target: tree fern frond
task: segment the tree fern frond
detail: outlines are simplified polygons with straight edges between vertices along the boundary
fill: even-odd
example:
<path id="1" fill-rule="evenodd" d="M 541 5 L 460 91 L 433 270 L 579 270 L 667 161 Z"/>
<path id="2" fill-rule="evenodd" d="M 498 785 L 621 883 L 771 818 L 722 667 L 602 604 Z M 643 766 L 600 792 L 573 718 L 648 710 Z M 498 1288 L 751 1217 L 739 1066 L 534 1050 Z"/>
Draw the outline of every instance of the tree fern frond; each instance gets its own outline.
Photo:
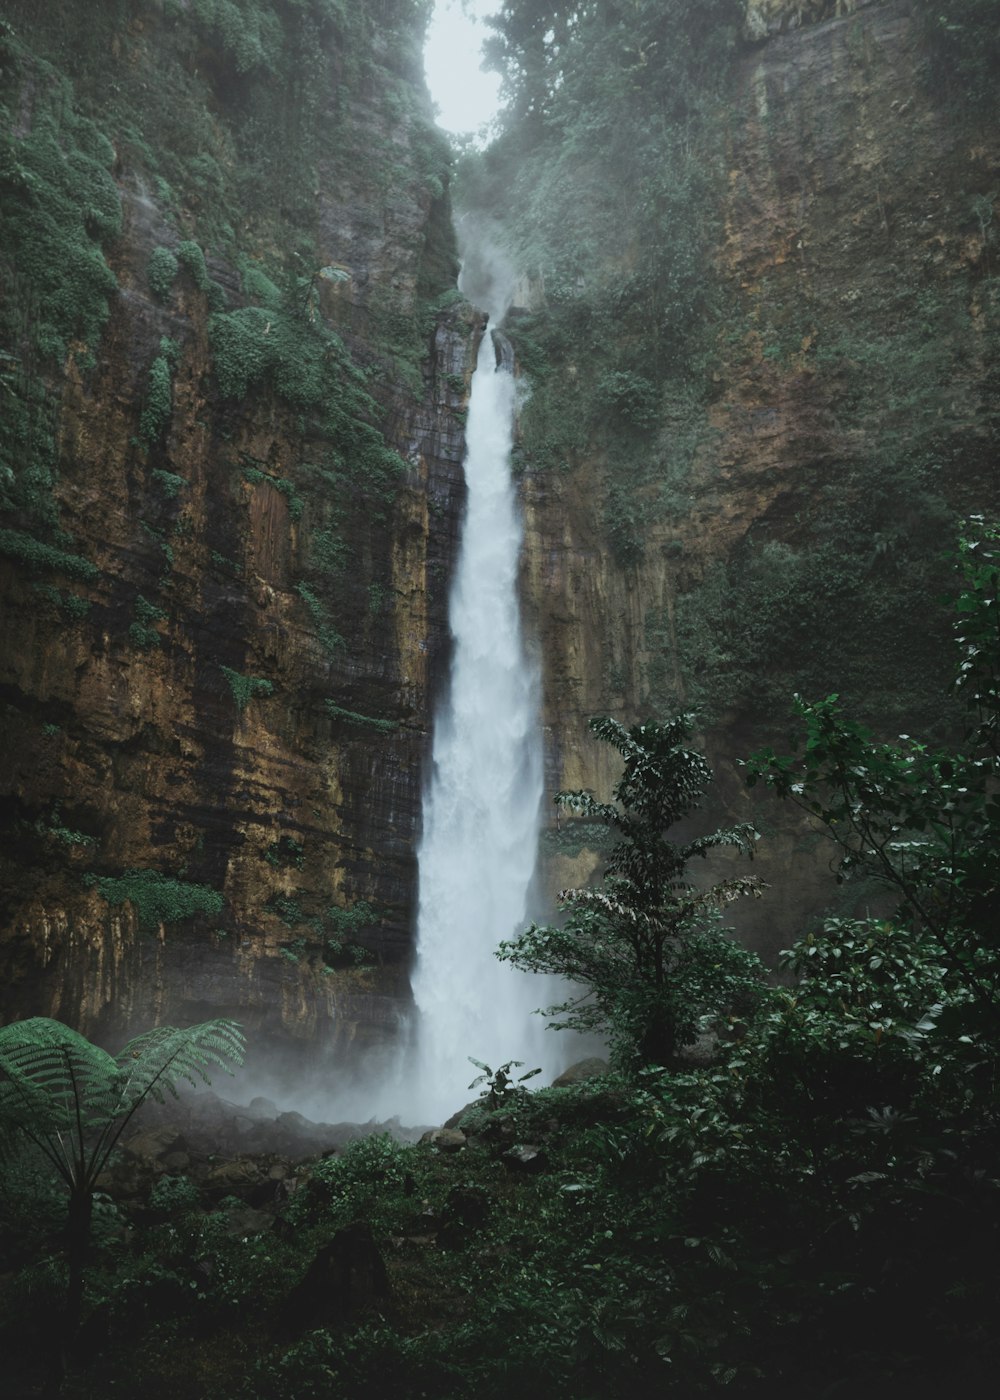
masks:
<path id="1" fill-rule="evenodd" d="M 121 1127 L 149 1095 L 162 1102 L 165 1091 L 176 1095 L 178 1079 L 207 1082 L 210 1066 L 230 1070 L 230 1065 L 242 1063 L 245 1043 L 241 1029 L 232 1021 L 216 1020 L 186 1029 L 159 1027 L 133 1040 L 114 1058 L 71 1028 L 49 1018 L 34 1018 L 0 1028 L 0 1132 L 8 1137 L 22 1133 L 36 1140 L 69 1134 L 79 1139 L 96 1132 L 101 1156 L 117 1138 Z"/>
<path id="2" fill-rule="evenodd" d="M 77 1032 L 57 1021 L 39 1017 L 13 1023 L 0 1029 L 0 1080 L 4 1089 L 0 1099 L 4 1114 L 27 1115 L 39 1126 L 39 1115 L 50 1125 L 44 1131 L 65 1131 L 73 1128 L 81 1116 L 87 1117 L 86 1103 L 98 1085 L 108 1083 L 116 1072 L 113 1058 Z"/>
<path id="3" fill-rule="evenodd" d="M 232 1073 L 232 1066 L 242 1064 L 245 1051 L 245 1038 L 238 1024 L 229 1020 L 218 1019 L 189 1028 L 157 1027 L 130 1041 L 117 1056 L 116 1088 L 123 1100 L 151 1096 L 161 1103 L 166 1091 L 177 1097 L 177 1082 L 183 1079 L 195 1086 L 198 1082 L 209 1083 L 209 1069 L 213 1067 Z"/>

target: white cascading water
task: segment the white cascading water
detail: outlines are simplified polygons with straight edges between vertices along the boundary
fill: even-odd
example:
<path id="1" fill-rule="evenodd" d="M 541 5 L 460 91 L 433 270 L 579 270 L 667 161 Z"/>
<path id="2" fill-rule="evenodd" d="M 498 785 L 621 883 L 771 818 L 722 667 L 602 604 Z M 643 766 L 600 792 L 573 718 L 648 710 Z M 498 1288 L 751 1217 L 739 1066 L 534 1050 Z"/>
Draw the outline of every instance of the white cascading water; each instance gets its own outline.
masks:
<path id="1" fill-rule="evenodd" d="M 525 655 L 519 618 L 517 575 L 521 533 L 510 475 L 515 389 L 513 374 L 498 365 L 489 329 L 480 346 L 467 417 L 465 471 L 468 500 L 449 612 L 454 646 L 450 690 L 437 717 L 433 742 L 433 772 L 424 803 L 424 832 L 418 854 L 419 886 L 416 964 L 411 984 L 418 1014 L 408 1121 L 439 1122 L 469 1101 L 468 1085 L 476 1073 L 469 1056 L 495 1067 L 512 1058 L 551 1071 L 552 1035 L 543 1039 L 544 1023 L 531 1012 L 546 1001 L 546 980 L 521 973 L 494 958 L 497 943 L 520 932 L 529 917 L 528 900 L 536 862 L 543 783 L 536 668 Z"/>

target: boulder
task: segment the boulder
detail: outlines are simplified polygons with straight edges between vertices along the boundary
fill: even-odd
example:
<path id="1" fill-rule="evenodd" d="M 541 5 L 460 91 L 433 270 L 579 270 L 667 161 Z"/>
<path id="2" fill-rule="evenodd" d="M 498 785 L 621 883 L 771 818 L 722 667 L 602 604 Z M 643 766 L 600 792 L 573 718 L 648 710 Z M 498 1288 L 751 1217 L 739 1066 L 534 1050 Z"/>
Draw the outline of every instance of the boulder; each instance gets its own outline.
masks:
<path id="1" fill-rule="evenodd" d="M 124 1151 L 133 1157 L 148 1163 L 158 1162 L 171 1153 L 184 1151 L 186 1144 L 177 1129 L 169 1126 L 161 1126 L 143 1130 L 131 1137 L 123 1145 Z"/>
<path id="2" fill-rule="evenodd" d="M 552 1087 L 566 1087 L 608 1074 L 610 1069 L 608 1062 L 598 1057 L 588 1057 L 571 1065 L 552 1081 Z"/>
<path id="3" fill-rule="evenodd" d="M 502 1154 L 502 1160 L 506 1166 L 518 1172 L 529 1174 L 535 1174 L 545 1169 L 548 1164 L 546 1155 L 543 1148 L 536 1144 L 516 1144 Z"/>
<path id="4" fill-rule="evenodd" d="M 420 1139 L 421 1144 L 428 1144 L 436 1147 L 439 1152 L 450 1153 L 459 1151 L 465 1148 L 468 1140 L 465 1133 L 457 1128 L 437 1128 L 425 1132 Z"/>

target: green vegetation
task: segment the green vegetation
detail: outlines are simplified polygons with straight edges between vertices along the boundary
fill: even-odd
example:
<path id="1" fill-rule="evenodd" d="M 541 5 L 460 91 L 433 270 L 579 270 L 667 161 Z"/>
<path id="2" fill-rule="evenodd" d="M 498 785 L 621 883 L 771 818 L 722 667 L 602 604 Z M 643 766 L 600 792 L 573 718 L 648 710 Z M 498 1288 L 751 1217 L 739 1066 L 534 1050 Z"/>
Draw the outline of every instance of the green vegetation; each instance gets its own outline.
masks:
<path id="1" fill-rule="evenodd" d="M 210 308 L 214 311 L 222 311 L 227 303 L 224 289 L 210 277 L 202 248 L 194 240 L 184 240 L 178 245 L 176 259 L 179 266 L 189 274 L 197 290 L 205 294 Z"/>
<path id="2" fill-rule="evenodd" d="M 327 967 L 363 966 L 373 961 L 372 955 L 362 940 L 364 935 L 368 933 L 382 921 L 383 916 L 377 908 L 367 901 L 357 901 L 349 907 L 330 906 L 323 914 L 323 960 Z"/>
<path id="3" fill-rule="evenodd" d="M 793 544 L 750 534 L 727 561 L 710 567 L 698 587 L 678 598 L 675 642 L 690 699 L 711 722 L 738 704 L 761 725 L 773 725 L 785 697 L 795 685 L 819 694 L 837 685 L 858 711 L 887 725 L 919 719 L 944 731 L 953 715 L 939 698 L 947 672 L 947 629 L 942 619 L 927 613 L 926 598 L 940 596 L 949 579 L 941 544 L 953 535 L 953 517 L 937 489 L 941 468 L 895 470 L 885 462 L 874 474 L 871 463 L 832 473 L 812 507 L 808 533 Z M 668 669 L 663 679 L 650 675 L 651 693 L 661 705 L 674 697 Z"/>
<path id="4" fill-rule="evenodd" d="M 760 893 L 761 882 L 754 876 L 735 876 L 705 888 L 693 888 L 687 869 L 692 860 L 726 845 L 752 856 L 756 833 L 747 825 L 713 832 L 679 845 L 666 834 L 699 805 L 711 774 L 703 757 L 684 745 L 690 729 L 689 715 L 667 724 L 642 723 L 627 730 L 611 717 L 591 720 L 591 731 L 622 754 L 625 769 L 614 790 L 615 803 L 599 802 L 588 792 L 561 792 L 556 802 L 613 831 L 619 838 L 609 854 L 602 889 L 564 890 L 560 901 L 569 914 L 562 926 L 531 926 L 517 938 L 501 943 L 499 957 L 527 971 L 547 973 L 567 980 L 576 987 L 570 1000 L 547 1011 L 558 1027 L 608 1034 L 619 1054 L 634 1054 L 641 1066 L 666 1063 L 704 1025 L 760 994 L 758 960 L 723 935 L 711 917 L 739 897 Z"/>
<path id="5" fill-rule="evenodd" d="M 511 3 L 494 18 L 489 60 L 502 73 L 508 105 L 500 138 L 482 155 L 468 156 L 461 167 L 460 202 L 501 230 L 517 266 L 544 289 L 544 310 L 512 317 L 508 328 L 532 390 L 522 415 L 521 469 L 573 471 L 584 457 L 606 461 L 603 519 L 606 540 L 621 568 L 633 567 L 643 559 L 648 526 L 665 512 L 658 495 L 665 477 L 682 484 L 697 444 L 697 432 L 676 432 L 676 404 L 700 425 L 705 417 L 705 376 L 720 299 L 711 263 L 724 187 L 725 110 L 719 99 L 742 17 L 740 6 L 727 0 L 697 6 L 640 2 L 630 6 Z"/>
<path id="6" fill-rule="evenodd" d="M 44 543 L 19 531 L 0 528 L 0 553 L 16 560 L 32 571 L 52 571 L 62 573 L 85 582 L 92 582 L 100 575 L 97 567 L 90 561 Z"/>
<path id="7" fill-rule="evenodd" d="M 326 606 L 304 582 L 298 582 L 295 590 L 305 604 L 317 639 L 328 654 L 332 655 L 343 649 L 346 645 L 343 636 L 332 626 Z"/>
<path id="8" fill-rule="evenodd" d="M 162 1103 L 167 1092 L 176 1098 L 178 1080 L 209 1082 L 207 1068 L 214 1065 L 231 1072 L 230 1065 L 242 1063 L 244 1040 L 240 1029 L 232 1021 L 216 1020 L 183 1030 L 163 1025 L 132 1040 L 114 1058 L 59 1021 L 38 1017 L 0 1028 L 0 1148 L 5 1158 L 29 1142 L 56 1174 L 68 1193 L 66 1236 L 68 1280 L 65 1314 L 50 1347 L 50 1386 L 57 1390 L 64 1364 L 64 1350 L 73 1344 L 80 1320 L 84 1280 L 97 1184 L 125 1128 L 148 1098 Z"/>
<path id="9" fill-rule="evenodd" d="M 54 840 L 61 846 L 68 849 L 76 847 L 89 848 L 96 846 L 95 838 L 81 831 L 65 826 L 61 817 L 60 803 L 55 803 L 47 818 L 38 818 L 34 824 L 35 833 L 40 836 Z"/>
<path id="10" fill-rule="evenodd" d="M 274 691 L 274 685 L 270 680 L 245 675 L 225 666 L 220 667 L 227 682 L 238 710 L 241 714 L 248 706 L 252 698 L 259 696 L 270 696 Z"/>
<path id="11" fill-rule="evenodd" d="M 397 722 L 390 720 L 367 716 L 344 708 L 327 698 L 324 702 L 324 710 L 332 719 L 349 725 L 383 734 L 392 734 L 399 728 Z"/>
<path id="12" fill-rule="evenodd" d="M 997 30 L 995 8 L 990 0 L 918 0 L 918 9 L 925 27 L 931 61 L 932 77 L 936 90 L 945 94 L 949 100 L 959 105 L 970 104 L 988 114 L 997 107 L 996 71 L 1000 58 L 1000 37 Z"/>
<path id="13" fill-rule="evenodd" d="M 147 279 L 150 289 L 159 300 L 166 301 L 169 296 L 179 269 L 178 259 L 170 249 L 159 245 L 152 251 L 147 268 Z"/>
<path id="14" fill-rule="evenodd" d="M 165 497 L 172 500 L 177 498 L 188 483 L 185 478 L 177 474 L 157 467 L 151 473 L 151 478 L 163 493 Z"/>
<path id="15" fill-rule="evenodd" d="M 0 510 L 12 516 L 12 523 L 49 539 L 44 545 L 35 538 L 12 548 L 12 532 L 4 530 L 5 553 L 32 568 L 53 566 L 67 541 L 56 532 L 56 513 L 51 494 L 57 472 L 55 419 L 58 400 L 48 378 L 62 373 L 70 352 L 79 371 L 93 368 L 93 354 L 118 283 L 103 254 L 121 230 L 120 198 L 111 172 L 115 152 L 103 131 L 75 103 L 72 85 L 56 67 L 32 52 L 5 22 L 0 35 L 0 304 Z"/>
<path id="16" fill-rule="evenodd" d="M 265 861 L 275 868 L 282 868 L 293 867 L 301 870 L 304 862 L 304 846 L 290 837 L 284 835 L 276 842 L 270 844 L 264 854 Z"/>
<path id="17" fill-rule="evenodd" d="M 740 877 L 692 891 L 687 864 L 737 833 L 689 837 L 690 811 L 708 779 L 703 758 L 685 746 L 683 725 L 596 726 L 627 762 L 613 804 L 569 793 L 565 803 L 618 837 L 602 886 L 569 896 L 565 942 L 537 965 L 566 971 L 573 948 L 614 1032 L 611 1072 L 572 1086 L 528 1092 L 519 1062 L 477 1067 L 480 1098 L 460 1115 L 462 1131 L 408 1147 L 377 1134 L 298 1166 L 276 1158 L 203 1161 L 170 1178 L 149 1170 L 144 1188 L 105 1203 L 106 1231 L 96 1210 L 90 1263 L 76 1270 L 80 1317 L 102 1319 L 98 1351 L 79 1349 L 67 1376 L 67 1394 L 90 1397 L 125 1384 L 163 1394 L 195 1393 L 209 1371 L 219 1400 L 301 1400 L 333 1394 L 399 1400 L 614 1395 L 789 1397 L 833 1392 L 927 1395 L 961 1373 L 972 1393 L 987 1393 L 997 1362 L 994 1240 L 1000 1217 L 997 1002 L 1000 994 L 996 915 L 1000 886 L 1000 532 L 978 523 L 960 556 L 957 699 L 967 717 L 962 743 L 934 749 L 907 738 L 880 744 L 828 699 L 799 707 L 805 732 L 794 755 L 757 754 L 748 772 L 803 808 L 833 840 L 839 879 L 877 878 L 898 907 L 879 916 L 827 918 L 809 926 L 783 957 L 787 985 L 769 987 L 749 956 L 738 966 L 719 954 L 724 939 L 701 927 L 704 909 L 742 892 Z M 18 1286 L 0 1293 L 0 1329 L 12 1364 L 38 1368 L 37 1336 L 64 1284 L 41 1263 L 57 1248 L 50 1181 L 21 1159 L 1 1200 Z M 294 895 L 272 901 L 296 932 L 280 952 L 293 965 L 312 957 L 324 927 L 347 947 L 378 915 L 364 903 L 308 920 Z M 636 1014 L 660 947 L 669 953 L 656 997 L 677 999 L 650 1055 L 649 1018 Z M 298 844 L 284 837 L 274 858 L 294 865 Z M 531 930 L 519 948 L 557 947 Z M 697 1059 L 685 1043 L 697 1031 L 704 1041 Z M 349 1249 L 351 1283 L 335 1270 Z"/>
<path id="18" fill-rule="evenodd" d="M 130 643 L 138 649 L 143 650 L 160 647 L 163 637 L 154 624 L 167 619 L 166 611 L 149 602 L 141 595 L 137 595 L 134 606 L 136 620 L 130 625 L 128 634 Z"/>
<path id="19" fill-rule="evenodd" d="M 297 930 L 297 936 L 281 948 L 280 953 L 285 960 L 297 964 L 305 958 L 312 960 L 321 971 L 328 973 L 333 969 L 360 968 L 373 962 L 373 957 L 363 938 L 383 917 L 378 909 L 366 901 L 358 901 L 349 907 L 331 906 L 319 913 L 309 914 L 295 894 L 271 894 L 265 907 L 290 929 Z M 264 856 L 271 864 L 288 865 L 288 861 L 280 855 L 271 860 L 271 852 Z M 297 859 L 290 863 L 301 869 Z"/>
<path id="20" fill-rule="evenodd" d="M 4 292 L 0 329 L 0 507 L 15 516 L 4 524 L 66 552 L 51 491 L 56 477 L 60 375 L 71 346 L 77 374 L 91 372 L 115 279 L 103 257 L 121 230 L 117 179 L 142 202 L 158 240 L 143 270 L 145 288 L 177 316 L 187 312 L 201 333 L 202 296 L 210 314 L 217 383 L 228 404 L 214 417 L 235 418 L 245 395 L 274 395 L 296 414 L 304 451 L 337 478 L 335 491 L 321 497 L 294 467 L 279 482 L 297 519 L 311 509 L 301 543 L 305 585 L 324 609 L 332 602 L 318 554 L 378 568 L 362 544 L 386 519 L 404 472 L 382 431 L 386 382 L 420 384 L 428 318 L 458 271 L 446 195 L 452 153 L 430 118 L 423 89 L 420 48 L 428 6 L 391 0 L 375 9 L 327 0 L 203 0 L 188 5 L 131 0 L 94 9 L 61 0 L 42 6 L 10 0 L 0 41 L 0 106 L 6 142 L 0 156 L 0 278 Z M 361 335 L 337 286 L 353 274 L 316 249 L 320 190 L 352 188 L 364 170 L 373 207 L 398 200 L 431 213 L 424 245 L 408 245 L 418 282 L 417 303 L 373 284 Z M 136 437 L 147 450 L 163 446 L 171 418 L 171 356 L 162 348 L 151 362 Z M 229 307 L 215 268 L 239 270 L 246 304 Z M 350 345 L 332 329 L 340 316 L 349 324 Z M 171 483 L 153 477 L 171 499 Z M 214 425 L 228 439 L 232 425 Z"/>
<path id="21" fill-rule="evenodd" d="M 243 469 L 244 479 L 254 484 L 266 481 L 288 499 L 290 517 L 294 522 L 301 518 L 304 503 L 293 482 L 286 478 L 276 477 L 260 470 L 255 467 L 245 465 Z"/>
<path id="22" fill-rule="evenodd" d="M 62 363 L 71 341 L 80 340 L 93 350 L 108 312 L 108 299 L 117 289 L 116 280 L 104 258 L 101 246 L 117 237 L 121 228 L 120 198 L 110 171 L 115 153 L 105 134 L 74 106 L 72 85 L 51 65 L 38 58 L 7 27 L 0 37 L 6 77 L 1 88 L 0 178 L 0 246 L 3 250 L 1 270 L 6 284 L 16 289 L 13 300 L 5 308 L 5 332 L 9 335 L 19 329 L 19 318 L 25 318 L 34 350 L 44 359 Z M 20 121 L 10 102 L 20 83 L 29 83 L 34 94 L 30 124 Z"/>
<path id="23" fill-rule="evenodd" d="M 84 883 L 97 889 L 112 907 L 130 903 L 135 908 L 139 930 L 146 932 L 154 932 L 158 925 L 181 923 L 197 915 L 217 916 L 226 904 L 222 894 L 204 886 L 173 878 L 153 869 L 132 869 L 117 877 L 90 875 L 84 877 Z"/>
<path id="24" fill-rule="evenodd" d="M 90 601 L 72 593 L 63 593 L 50 585 L 39 583 L 34 583 L 33 590 L 36 594 L 57 609 L 66 617 L 72 620 L 82 620 L 89 616 L 92 605 Z"/>
<path id="25" fill-rule="evenodd" d="M 172 373 L 170 361 L 161 353 L 154 359 L 150 369 L 148 388 L 139 423 L 139 438 L 147 446 L 153 446 L 161 440 L 169 423 L 172 410 Z"/>
<path id="26" fill-rule="evenodd" d="M 902 280 L 881 244 L 839 250 L 824 242 L 819 228 L 838 211 L 805 161 L 813 212 L 801 228 L 801 277 L 779 262 L 748 278 L 731 176 L 762 142 L 774 154 L 811 149 L 810 124 L 819 113 L 807 84 L 758 112 L 758 94 L 733 111 L 733 62 L 750 72 L 739 4 L 591 3 L 573 6 L 511 0 L 495 16 L 489 61 L 503 76 L 508 105 L 495 143 L 460 160 L 459 196 L 467 219 L 512 256 L 533 309 L 512 312 L 507 327 L 531 391 L 522 411 L 518 471 L 587 473 L 586 488 L 609 553 L 621 570 L 664 570 L 676 586 L 669 621 L 658 609 L 644 617 L 648 660 L 631 704 L 658 715 L 693 707 L 708 724 L 736 722 L 767 738 L 788 692 L 840 690 L 863 719 L 901 727 L 920 721 L 945 734 L 951 716 L 939 712 L 946 646 L 937 618 L 925 629 L 926 603 L 946 586 L 940 544 L 953 537 L 958 515 L 988 501 L 998 427 L 991 394 L 979 372 L 997 359 L 996 269 L 1000 244 L 995 185 L 975 157 L 940 188 L 949 208 L 938 235 L 970 249 L 968 258 L 930 262 L 915 248 L 913 277 Z M 995 6 L 988 0 L 922 4 L 935 92 L 988 111 L 995 101 Z M 800 426 L 806 434 L 763 519 L 705 569 L 703 523 L 723 515 L 734 452 L 770 462 L 767 440 L 771 422 L 785 445 Z M 887 232 L 921 196 L 908 176 L 909 137 L 886 129 L 871 197 Z M 861 16 L 841 33 L 871 67 L 872 92 L 889 72 Z M 949 130 L 964 151 L 966 138 L 951 109 Z M 727 273 L 730 251 L 736 255 L 742 284 Z M 465 270 L 475 288 L 475 238 Z"/>

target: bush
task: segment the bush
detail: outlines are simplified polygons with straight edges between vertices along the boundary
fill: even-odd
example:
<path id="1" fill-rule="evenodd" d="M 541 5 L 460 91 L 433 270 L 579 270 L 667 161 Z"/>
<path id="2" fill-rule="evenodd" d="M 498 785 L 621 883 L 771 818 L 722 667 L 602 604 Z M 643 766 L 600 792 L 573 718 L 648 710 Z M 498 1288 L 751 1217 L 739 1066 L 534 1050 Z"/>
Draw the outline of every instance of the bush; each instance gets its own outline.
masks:
<path id="1" fill-rule="evenodd" d="M 179 268 L 178 260 L 168 247 L 158 246 L 152 251 L 147 268 L 147 280 L 151 291 L 161 301 L 166 301 L 169 296 Z"/>
<path id="2" fill-rule="evenodd" d="M 107 902 L 115 907 L 129 902 L 136 910 L 139 928 L 145 932 L 153 931 L 160 924 L 180 923 L 199 914 L 215 916 L 221 913 L 225 902 L 221 893 L 203 886 L 172 878 L 152 869 L 133 869 L 117 877 L 85 876 L 85 883 L 96 887 Z"/>

